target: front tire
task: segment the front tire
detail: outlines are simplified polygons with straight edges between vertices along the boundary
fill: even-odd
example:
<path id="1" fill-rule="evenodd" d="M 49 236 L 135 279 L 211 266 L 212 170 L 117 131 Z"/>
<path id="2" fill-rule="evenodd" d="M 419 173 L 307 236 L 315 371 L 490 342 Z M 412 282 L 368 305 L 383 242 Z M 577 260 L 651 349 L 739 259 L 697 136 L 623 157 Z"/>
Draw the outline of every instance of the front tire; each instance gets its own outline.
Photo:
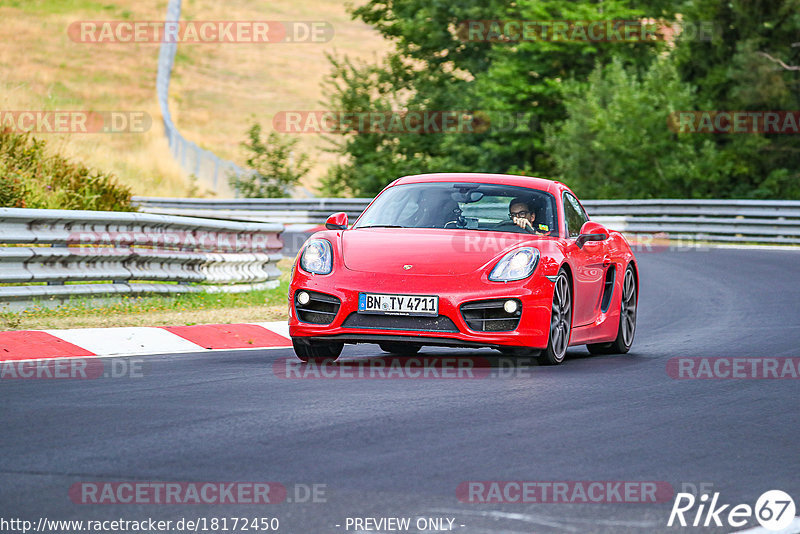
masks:
<path id="1" fill-rule="evenodd" d="M 343 350 L 343 343 L 326 343 L 309 341 L 304 343 L 294 339 L 292 341 L 294 350 L 297 357 L 303 362 L 320 363 L 327 361 L 336 361 Z"/>
<path id="2" fill-rule="evenodd" d="M 555 282 L 553 300 L 551 308 L 551 315 L 550 332 L 547 346 L 538 358 L 539 365 L 556 365 L 562 363 L 565 357 L 571 333 L 572 311 L 572 292 L 566 272 L 561 269 Z"/>
<path id="3" fill-rule="evenodd" d="M 511 358 L 520 359 L 524 359 L 535 358 L 539 356 L 543 352 L 539 349 L 534 349 L 526 347 L 501 347 L 496 349 L 503 355 Z"/>
<path id="4" fill-rule="evenodd" d="M 613 342 L 596 344 L 588 344 L 587 347 L 591 354 L 624 354 L 628 352 L 632 345 L 636 327 L 637 297 L 637 289 L 636 279 L 632 265 L 629 265 L 626 270 L 623 282 L 623 288 L 620 307 L 620 318 L 617 336 Z"/>

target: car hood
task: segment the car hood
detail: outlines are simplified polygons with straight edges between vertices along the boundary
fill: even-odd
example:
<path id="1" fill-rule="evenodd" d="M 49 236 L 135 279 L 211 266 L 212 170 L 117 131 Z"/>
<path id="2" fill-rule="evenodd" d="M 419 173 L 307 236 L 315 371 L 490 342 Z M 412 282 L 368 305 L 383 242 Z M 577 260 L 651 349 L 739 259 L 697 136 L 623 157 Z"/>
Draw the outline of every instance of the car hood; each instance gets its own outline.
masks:
<path id="1" fill-rule="evenodd" d="M 341 241 L 344 264 L 349 270 L 378 273 L 413 275 L 417 274 L 454 276 L 471 273 L 493 263 L 509 250 L 524 244 L 536 243 L 540 238 L 514 233 L 432 229 L 414 229 L 367 228 L 349 230 L 342 233 Z"/>

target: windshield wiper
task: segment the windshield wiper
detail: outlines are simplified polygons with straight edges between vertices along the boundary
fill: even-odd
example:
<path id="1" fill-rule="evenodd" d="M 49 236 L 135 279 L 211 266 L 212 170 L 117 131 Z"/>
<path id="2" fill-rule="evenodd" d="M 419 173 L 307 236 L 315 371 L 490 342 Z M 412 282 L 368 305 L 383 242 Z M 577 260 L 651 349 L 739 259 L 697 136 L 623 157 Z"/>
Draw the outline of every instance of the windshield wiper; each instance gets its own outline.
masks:
<path id="1" fill-rule="evenodd" d="M 357 227 L 358 229 L 369 228 L 407 228 L 407 227 L 399 225 L 391 225 L 385 224 L 387 225 L 375 225 L 361 226 Z"/>

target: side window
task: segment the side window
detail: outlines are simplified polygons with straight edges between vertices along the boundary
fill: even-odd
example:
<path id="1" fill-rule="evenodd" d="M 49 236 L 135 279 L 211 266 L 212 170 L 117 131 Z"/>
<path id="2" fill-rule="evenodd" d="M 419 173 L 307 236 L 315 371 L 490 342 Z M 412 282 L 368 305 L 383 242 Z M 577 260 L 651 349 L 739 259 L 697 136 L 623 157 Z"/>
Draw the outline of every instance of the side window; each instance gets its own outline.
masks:
<path id="1" fill-rule="evenodd" d="M 580 234 L 580 230 L 583 224 L 588 221 L 588 217 L 575 197 L 568 193 L 563 194 L 563 200 L 565 220 L 567 228 L 567 234 L 569 238 L 575 238 Z"/>
<path id="2" fill-rule="evenodd" d="M 508 220 L 508 204 L 512 197 L 485 195 L 482 199 L 476 202 L 459 204 L 464 217 L 476 217 L 484 223 L 497 223 L 503 221 Z"/>

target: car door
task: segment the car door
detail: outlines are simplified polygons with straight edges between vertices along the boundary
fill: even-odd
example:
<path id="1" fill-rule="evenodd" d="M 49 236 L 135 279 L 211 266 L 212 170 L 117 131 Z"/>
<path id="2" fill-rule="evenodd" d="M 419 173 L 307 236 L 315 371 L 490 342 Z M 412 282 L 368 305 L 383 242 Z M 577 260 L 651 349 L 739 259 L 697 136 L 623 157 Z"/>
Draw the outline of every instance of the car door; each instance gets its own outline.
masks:
<path id="1" fill-rule="evenodd" d="M 564 192 L 562 197 L 566 231 L 565 236 L 568 241 L 567 256 L 573 271 L 573 283 L 574 287 L 573 304 L 573 326 L 577 327 L 592 323 L 597 317 L 600 311 L 600 301 L 604 284 L 605 263 L 606 259 L 606 241 L 592 241 L 585 243 L 581 249 L 575 243 L 583 224 L 589 220 L 585 211 L 576 198 L 570 192 Z"/>

